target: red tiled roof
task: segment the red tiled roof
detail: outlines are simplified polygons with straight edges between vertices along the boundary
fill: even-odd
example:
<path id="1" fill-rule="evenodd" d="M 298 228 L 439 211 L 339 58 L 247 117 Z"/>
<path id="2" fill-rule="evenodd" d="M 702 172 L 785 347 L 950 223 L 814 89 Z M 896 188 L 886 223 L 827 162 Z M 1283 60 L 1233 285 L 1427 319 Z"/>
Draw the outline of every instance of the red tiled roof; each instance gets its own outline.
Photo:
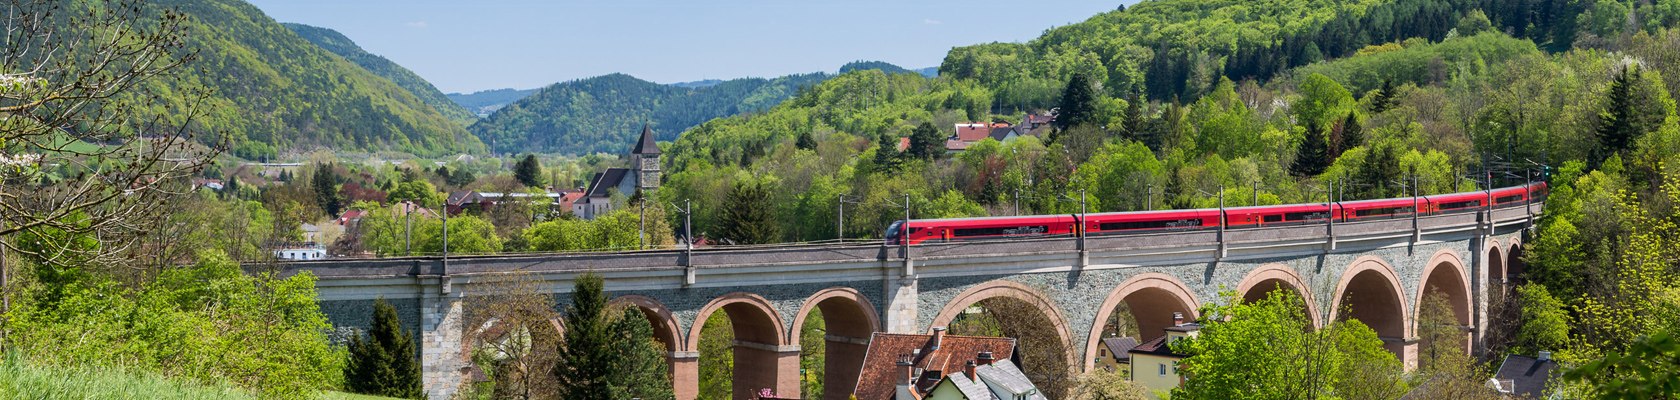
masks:
<path id="1" fill-rule="evenodd" d="M 991 127 L 986 124 L 975 123 L 977 124 L 956 124 L 956 136 L 960 141 L 971 142 L 979 141 L 989 137 Z"/>
<path id="2" fill-rule="evenodd" d="M 910 354 L 919 349 L 919 354 L 912 360 L 914 368 L 924 371 L 940 371 L 941 375 L 931 378 L 935 384 L 945 374 L 962 372 L 966 362 L 973 360 L 982 351 L 991 351 L 995 359 L 1002 360 L 1011 358 L 1016 339 L 1009 338 L 944 335 L 937 350 L 933 348 L 932 335 L 878 333 L 873 334 L 854 393 L 858 399 L 889 399 L 893 397 L 900 375 L 904 373 L 897 365 L 900 355 Z"/>

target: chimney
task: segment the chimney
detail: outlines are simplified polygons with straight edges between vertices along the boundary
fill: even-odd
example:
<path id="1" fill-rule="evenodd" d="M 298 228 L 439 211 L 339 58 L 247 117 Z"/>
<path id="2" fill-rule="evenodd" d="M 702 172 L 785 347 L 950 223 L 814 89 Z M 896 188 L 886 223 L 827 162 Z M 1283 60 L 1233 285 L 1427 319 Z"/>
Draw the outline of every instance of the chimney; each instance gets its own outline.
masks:
<path id="1" fill-rule="evenodd" d="M 993 353 L 989 351 L 981 351 L 976 358 L 978 365 L 990 365 L 993 363 L 994 359 Z"/>
<path id="2" fill-rule="evenodd" d="M 1551 360 L 1552 351 L 1539 351 L 1538 356 L 1538 361 L 1547 361 Z"/>
<path id="3" fill-rule="evenodd" d="M 1184 318 L 1183 313 L 1179 312 L 1173 312 L 1173 326 L 1180 326 L 1184 325 Z"/>
<path id="4" fill-rule="evenodd" d="M 908 385 L 911 381 L 911 376 L 913 372 L 911 358 L 910 354 L 901 354 L 898 359 L 896 365 L 900 370 L 898 385 Z"/>
<path id="5" fill-rule="evenodd" d="M 965 375 L 970 381 L 974 381 L 976 379 L 975 374 L 977 365 L 975 361 L 971 360 L 965 363 Z"/>
<path id="6" fill-rule="evenodd" d="M 940 349 L 942 342 L 943 337 L 948 329 L 944 327 L 934 327 L 933 332 L 931 350 L 936 350 Z"/>

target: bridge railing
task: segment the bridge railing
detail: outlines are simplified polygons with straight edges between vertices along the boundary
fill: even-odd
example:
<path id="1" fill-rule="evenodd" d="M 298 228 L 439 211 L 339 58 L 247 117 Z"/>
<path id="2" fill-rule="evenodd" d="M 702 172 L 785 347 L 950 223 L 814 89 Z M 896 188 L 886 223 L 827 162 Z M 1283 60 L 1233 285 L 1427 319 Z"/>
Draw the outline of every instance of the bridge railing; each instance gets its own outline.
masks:
<path id="1" fill-rule="evenodd" d="M 322 278 L 356 278 L 461 275 L 520 272 L 541 273 L 591 271 L 653 270 L 787 264 L 802 265 L 830 263 L 895 262 L 905 258 L 899 247 L 867 242 L 854 244 L 792 245 L 755 247 L 699 248 L 687 253 L 681 250 L 655 250 L 597 253 L 529 254 L 450 256 L 446 264 L 443 258 L 434 256 L 365 259 L 336 259 L 245 264 L 248 271 L 278 271 L 284 276 L 307 270 Z M 1485 222 L 1500 226 L 1524 222 L 1539 212 L 1542 203 L 1534 203 L 1526 209 L 1520 204 L 1491 210 L 1420 216 L 1367 221 L 1336 223 L 1333 229 L 1335 241 L 1353 242 L 1400 236 L 1442 234 L 1483 228 Z M 1078 253 L 1079 247 L 1077 238 L 1035 238 L 1021 239 L 918 244 L 909 248 L 911 258 L 967 257 L 1000 254 Z M 1096 252 L 1117 252 L 1180 248 L 1207 248 L 1221 245 L 1221 235 L 1212 229 L 1124 235 L 1094 235 L 1086 238 L 1086 250 Z M 1239 247 L 1278 243 L 1307 243 L 1332 240 L 1330 226 L 1314 224 L 1226 230 L 1222 244 Z"/>

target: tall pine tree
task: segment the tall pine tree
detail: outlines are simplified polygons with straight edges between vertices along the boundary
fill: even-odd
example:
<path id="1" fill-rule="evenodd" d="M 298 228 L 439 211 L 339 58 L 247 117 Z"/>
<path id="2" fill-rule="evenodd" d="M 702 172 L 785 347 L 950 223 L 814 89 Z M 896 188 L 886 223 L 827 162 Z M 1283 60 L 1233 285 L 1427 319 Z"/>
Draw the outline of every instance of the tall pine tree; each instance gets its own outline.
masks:
<path id="1" fill-rule="evenodd" d="M 1329 157 L 1326 137 L 1322 129 L 1317 124 L 1309 124 L 1305 126 L 1306 132 L 1302 142 L 1298 148 L 1295 159 L 1290 168 L 1292 174 L 1302 177 L 1311 177 L 1322 173 L 1329 165 L 1328 159 Z"/>
<path id="2" fill-rule="evenodd" d="M 1593 165 L 1596 166 L 1613 155 L 1625 152 L 1639 133 L 1634 123 L 1636 110 L 1633 89 L 1634 81 L 1639 73 L 1633 66 L 1625 66 L 1617 75 L 1612 82 L 1606 101 L 1605 109 L 1599 113 L 1595 133 L 1600 143 L 1593 153 Z"/>
<path id="3" fill-rule="evenodd" d="M 929 122 L 923 122 L 912 131 L 910 147 L 907 150 L 911 156 L 919 159 L 930 160 L 944 154 L 944 139 L 937 128 Z"/>
<path id="4" fill-rule="evenodd" d="M 311 181 L 317 204 L 325 213 L 332 217 L 338 217 L 341 205 L 338 187 L 338 178 L 333 170 L 334 166 L 330 163 L 317 165 Z"/>
<path id="5" fill-rule="evenodd" d="M 617 335 L 609 329 L 610 320 L 606 317 L 607 307 L 603 280 L 598 274 L 586 273 L 575 280 L 571 303 L 564 312 L 565 334 L 559 350 L 560 360 L 554 371 L 561 389 L 561 399 L 611 399 L 612 389 L 611 381 L 619 356 L 614 342 Z"/>
<path id="6" fill-rule="evenodd" d="M 1081 73 L 1076 73 L 1069 80 L 1058 103 L 1058 111 L 1055 122 L 1055 128 L 1064 129 L 1094 121 L 1098 99 L 1096 89 L 1087 77 Z"/>
<path id="7" fill-rule="evenodd" d="M 780 239 L 779 226 L 775 220 L 770 188 L 762 182 L 737 182 L 733 190 L 729 193 L 728 202 L 722 216 L 720 236 L 736 244 L 764 244 L 773 243 Z"/>
<path id="8" fill-rule="evenodd" d="M 576 280 L 570 305 L 564 315 L 567 331 L 559 349 L 560 361 L 554 370 L 561 388 L 560 399 L 628 400 L 633 398 L 650 399 L 666 399 L 674 397 L 666 369 L 665 348 L 654 339 L 651 325 L 637 308 L 616 309 L 609 307 L 602 276 L 587 272 Z"/>
<path id="9" fill-rule="evenodd" d="M 351 392 L 391 397 L 419 399 L 424 396 L 421 380 L 421 370 L 417 360 L 418 355 L 412 337 L 402 328 L 394 308 L 382 299 L 375 301 L 372 325 L 365 340 L 359 335 L 353 337 L 349 347 L 350 359 L 345 371 L 346 388 Z"/>
<path id="10" fill-rule="evenodd" d="M 542 187 L 541 179 L 543 174 L 542 167 L 540 163 L 533 154 L 528 154 L 517 163 L 514 173 L 516 180 L 528 187 Z"/>

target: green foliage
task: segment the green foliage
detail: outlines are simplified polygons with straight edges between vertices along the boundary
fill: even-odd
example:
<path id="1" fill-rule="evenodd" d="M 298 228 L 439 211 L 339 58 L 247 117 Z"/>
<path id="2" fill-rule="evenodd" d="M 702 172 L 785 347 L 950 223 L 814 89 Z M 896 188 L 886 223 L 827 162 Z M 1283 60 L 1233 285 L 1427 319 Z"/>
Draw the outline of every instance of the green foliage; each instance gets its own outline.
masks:
<path id="1" fill-rule="evenodd" d="M 683 131 L 711 119 L 766 110 L 795 94 L 798 89 L 830 78 L 824 73 L 786 76 L 773 79 L 738 79 L 703 88 L 689 88 L 657 84 L 621 74 L 614 74 L 552 85 L 512 103 L 470 127 L 472 132 L 499 152 L 538 151 L 578 155 L 596 153 L 626 153 L 643 125 L 650 124 L 660 133 L 659 140 L 670 140 Z"/>
<path id="2" fill-rule="evenodd" d="M 40 293 L 54 291 L 40 286 L 55 284 L 37 281 L 15 304 L 9 316 L 11 349 L 27 356 L 32 364 L 59 366 L 105 366 L 149 371 L 195 383 L 238 386 L 272 398 L 295 398 L 340 385 L 344 354 L 329 344 L 325 332 L 329 326 L 317 303 L 313 274 L 303 273 L 282 279 L 270 274 L 245 275 L 237 264 L 218 251 L 204 251 L 193 265 L 162 270 L 154 281 L 140 289 L 122 286 L 104 274 L 92 274 L 57 291 L 64 295 L 52 308 L 45 308 Z"/>
<path id="3" fill-rule="evenodd" d="M 531 251 L 570 251 L 635 249 L 640 243 L 636 234 L 644 227 L 635 207 L 600 216 L 593 220 L 559 219 L 541 222 L 526 229 L 523 234 Z M 664 246 L 673 242 L 673 229 L 667 224 L 663 208 L 650 204 L 647 210 L 645 221 L 647 244 L 654 246 Z"/>
<path id="4" fill-rule="evenodd" d="M 339 195 L 339 178 L 333 170 L 334 166 L 330 163 L 316 165 L 311 181 L 311 187 L 314 191 L 316 204 L 330 217 L 336 218 L 339 214 L 343 200 Z"/>
<path id="5" fill-rule="evenodd" d="M 352 338 L 349 347 L 349 361 L 344 372 L 346 388 L 352 392 L 385 396 L 416 399 L 421 398 L 424 394 L 418 357 L 419 353 L 412 334 L 403 328 L 394 308 L 382 299 L 375 301 L 371 327 L 365 339 L 359 335 Z"/>
<path id="6" fill-rule="evenodd" d="M 1563 303 L 1553 297 L 1547 291 L 1545 286 L 1533 283 L 1528 283 L 1517 288 L 1516 300 L 1519 305 L 1521 325 L 1517 333 L 1516 342 L 1512 346 L 1512 351 L 1517 354 L 1536 354 L 1540 351 L 1557 351 L 1565 348 L 1568 343 L 1569 325 L 1569 317 Z"/>
<path id="7" fill-rule="evenodd" d="M 378 255 L 439 254 L 443 252 L 443 222 L 429 214 L 416 213 L 405 217 L 388 208 L 370 209 L 360 222 L 361 242 L 364 248 Z M 448 250 L 451 254 L 487 254 L 501 252 L 504 248 L 503 240 L 496 232 L 495 226 L 482 217 L 467 215 L 449 217 Z"/>
<path id="8" fill-rule="evenodd" d="M 907 151 L 907 156 L 925 160 L 930 160 L 943 156 L 945 152 L 944 144 L 946 136 L 930 123 L 924 121 L 914 129 L 910 136 L 910 145 Z"/>
<path id="9" fill-rule="evenodd" d="M 564 338 L 559 347 L 560 361 L 554 372 L 560 383 L 562 399 L 624 399 L 639 398 L 654 399 L 671 397 L 671 385 L 664 367 L 666 347 L 654 340 L 651 326 L 639 310 L 634 308 L 620 309 L 608 306 L 601 276 L 587 272 L 575 279 L 571 304 L 567 306 L 564 316 L 566 327 Z"/>
<path id="10" fill-rule="evenodd" d="M 1085 74 L 1075 73 L 1068 81 L 1057 104 L 1058 113 L 1055 124 L 1058 129 L 1066 129 L 1095 121 L 1098 97 L 1095 93 L 1096 89 Z"/>
<path id="11" fill-rule="evenodd" d="M 461 126 L 469 125 L 477 119 L 471 112 L 447 97 L 428 81 L 409 70 L 381 56 L 368 53 L 347 37 L 332 29 L 292 23 L 281 24 L 302 38 L 324 49 L 348 60 L 376 75 L 389 80 L 413 95 L 445 117 Z"/>
<path id="12" fill-rule="evenodd" d="M 283 150 L 314 146 L 399 151 L 422 154 L 439 154 L 483 149 L 478 140 L 411 92 L 308 41 L 245 2 L 225 0 L 168 0 L 148 3 L 148 7 L 175 7 L 190 17 L 187 47 L 196 51 L 193 73 L 178 74 L 174 79 L 146 83 L 164 95 L 135 112 L 134 120 L 147 120 L 155 116 L 171 120 L 181 120 L 186 110 L 209 110 L 191 122 L 203 141 L 230 140 L 233 154 L 247 158 L 273 158 Z M 209 89 L 212 94 L 205 104 L 187 104 L 194 88 Z"/>
<path id="13" fill-rule="evenodd" d="M 1669 398 L 1680 391 L 1680 344 L 1668 333 L 1660 332 L 1630 343 L 1626 351 L 1614 353 L 1566 371 L 1563 378 L 1589 383 L 1600 399 L 1654 399 Z"/>
<path id="14" fill-rule="evenodd" d="M 1342 116 L 1348 114 L 1354 105 L 1350 92 L 1340 84 L 1328 77 L 1321 74 L 1310 74 L 1298 86 L 1301 97 L 1292 104 L 1291 109 L 1300 125 L 1311 128 L 1327 129 Z"/>
<path id="15" fill-rule="evenodd" d="M 542 178 L 543 175 L 541 163 L 537 160 L 534 154 L 528 154 L 516 164 L 514 171 L 514 176 L 517 181 L 527 187 L 540 187 L 543 185 Z"/>
<path id="16" fill-rule="evenodd" d="M 769 182 L 737 182 L 734 189 L 730 192 L 727 208 L 721 215 L 719 237 L 738 244 L 763 244 L 774 243 L 780 238 L 779 227 L 773 219 L 771 186 Z"/>
<path id="17" fill-rule="evenodd" d="M 221 385 L 210 386 L 170 379 L 155 373 L 94 366 L 60 367 L 49 367 L 29 364 L 14 358 L 10 358 L 0 365 L 0 399 L 9 400 L 70 399 L 93 398 L 141 398 L 167 400 L 255 399 L 245 391 L 233 387 Z"/>
<path id="18" fill-rule="evenodd" d="M 1323 129 L 1315 125 L 1307 125 L 1305 129 L 1305 135 L 1300 143 L 1290 168 L 1291 173 L 1299 177 L 1306 177 L 1315 176 L 1324 172 L 1330 162 L 1330 156 L 1327 141 Z"/>
<path id="19" fill-rule="evenodd" d="M 445 200 L 443 194 L 436 189 L 430 182 L 423 180 L 415 180 L 398 183 L 394 189 L 388 192 L 388 202 L 393 203 L 411 201 L 421 207 L 435 209 L 442 206 Z"/>
<path id="20" fill-rule="evenodd" d="M 611 384 L 614 399 L 673 399 L 672 386 L 668 376 L 666 355 L 667 347 L 654 339 L 652 326 L 641 310 L 630 306 L 614 317 L 608 331 L 615 337 L 613 353 L 619 357 L 614 366 L 615 372 Z"/>
<path id="21" fill-rule="evenodd" d="M 566 307 L 564 314 L 565 334 L 558 350 L 561 363 L 553 370 L 560 384 L 562 398 L 573 399 L 609 399 L 614 379 L 623 377 L 615 375 L 617 364 L 624 355 L 617 353 L 620 349 L 616 344 L 617 333 L 610 331 L 612 321 L 608 313 L 607 300 L 603 291 L 604 280 L 597 274 L 587 273 L 575 279 L 571 304 Z"/>
<path id="22" fill-rule="evenodd" d="M 726 311 L 720 310 L 707 318 L 702 327 L 699 350 L 699 383 L 698 398 L 711 399 L 723 399 L 732 397 L 733 393 L 732 387 L 735 363 L 733 348 L 734 334 L 732 322 Z"/>
<path id="23" fill-rule="evenodd" d="M 1172 343 L 1174 351 L 1190 355 L 1179 363 L 1181 374 L 1194 377 L 1172 391 L 1172 397 L 1203 398 L 1280 399 L 1295 398 L 1304 393 L 1320 393 L 1345 398 L 1396 398 L 1404 392 L 1399 361 L 1385 349 L 1374 331 L 1358 321 L 1337 321 L 1320 330 L 1314 330 L 1305 311 L 1305 305 L 1299 297 L 1286 290 L 1275 290 L 1257 302 L 1244 305 L 1234 292 L 1226 295 L 1226 304 L 1205 306 L 1202 315 L 1203 326 L 1198 336 Z"/>

